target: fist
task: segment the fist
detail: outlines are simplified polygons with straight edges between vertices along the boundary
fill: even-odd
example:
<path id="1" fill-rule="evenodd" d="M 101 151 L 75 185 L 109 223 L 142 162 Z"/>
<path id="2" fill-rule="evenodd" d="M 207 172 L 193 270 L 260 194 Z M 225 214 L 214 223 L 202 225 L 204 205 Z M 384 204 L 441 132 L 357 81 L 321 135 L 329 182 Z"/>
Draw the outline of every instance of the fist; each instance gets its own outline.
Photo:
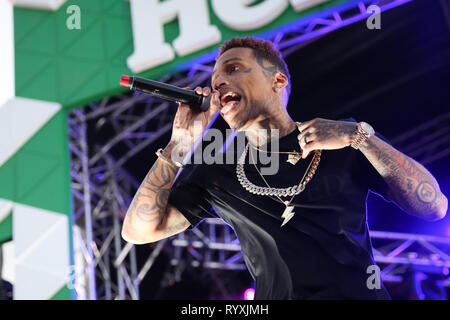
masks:
<path id="1" fill-rule="evenodd" d="M 191 109 L 188 105 L 180 103 L 174 119 L 172 131 L 171 142 L 182 147 L 183 149 L 187 150 L 191 148 L 197 138 L 199 138 L 205 128 L 212 119 L 220 107 L 219 92 L 215 90 L 211 99 L 210 108 L 205 111 L 196 111 Z M 202 88 L 198 87 L 194 90 L 198 95 L 209 96 L 211 93 L 211 88 L 207 87 Z"/>

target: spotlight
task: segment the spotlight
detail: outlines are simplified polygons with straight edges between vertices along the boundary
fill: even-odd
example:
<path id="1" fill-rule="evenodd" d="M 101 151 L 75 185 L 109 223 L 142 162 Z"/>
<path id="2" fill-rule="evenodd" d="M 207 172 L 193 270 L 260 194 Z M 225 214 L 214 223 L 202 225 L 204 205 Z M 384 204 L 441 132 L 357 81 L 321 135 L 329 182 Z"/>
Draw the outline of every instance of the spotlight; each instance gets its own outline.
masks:
<path id="1" fill-rule="evenodd" d="M 245 301 L 246 300 L 254 300 L 255 290 L 256 289 L 250 288 L 249 288 L 245 290 L 243 296 Z"/>

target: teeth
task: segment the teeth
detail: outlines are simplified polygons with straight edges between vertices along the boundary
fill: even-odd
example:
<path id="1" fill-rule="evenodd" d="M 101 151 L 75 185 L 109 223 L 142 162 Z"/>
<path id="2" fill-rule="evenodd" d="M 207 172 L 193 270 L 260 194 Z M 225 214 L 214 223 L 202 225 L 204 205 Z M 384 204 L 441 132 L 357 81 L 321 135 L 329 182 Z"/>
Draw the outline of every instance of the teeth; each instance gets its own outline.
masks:
<path id="1" fill-rule="evenodd" d="M 226 114 L 231 110 L 235 108 L 235 106 L 239 103 L 235 102 L 230 102 L 226 104 L 222 110 L 222 114 Z"/>
<path id="2" fill-rule="evenodd" d="M 230 92 L 225 93 L 221 98 L 220 100 L 223 104 L 223 100 L 228 97 L 234 98 L 239 96 L 235 93 L 230 91 Z"/>

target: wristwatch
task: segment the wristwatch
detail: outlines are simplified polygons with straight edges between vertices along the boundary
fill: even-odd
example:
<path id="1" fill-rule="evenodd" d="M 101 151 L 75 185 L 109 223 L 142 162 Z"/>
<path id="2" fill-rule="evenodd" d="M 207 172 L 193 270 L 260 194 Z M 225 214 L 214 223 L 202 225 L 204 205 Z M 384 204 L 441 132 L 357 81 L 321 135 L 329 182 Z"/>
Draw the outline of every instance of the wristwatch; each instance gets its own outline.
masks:
<path id="1" fill-rule="evenodd" d="M 357 128 L 353 136 L 353 139 L 351 145 L 354 149 L 359 150 L 360 145 L 373 135 L 374 135 L 375 132 L 372 126 L 365 122 L 359 122 L 357 126 Z"/>

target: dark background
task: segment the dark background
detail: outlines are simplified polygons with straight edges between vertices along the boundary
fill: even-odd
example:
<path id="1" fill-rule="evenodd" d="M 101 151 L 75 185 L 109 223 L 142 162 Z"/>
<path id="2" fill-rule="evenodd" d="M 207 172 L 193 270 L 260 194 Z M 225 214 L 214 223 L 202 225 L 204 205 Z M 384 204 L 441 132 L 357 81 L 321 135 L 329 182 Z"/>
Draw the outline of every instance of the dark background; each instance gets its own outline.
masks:
<path id="1" fill-rule="evenodd" d="M 304 121 L 317 117 L 333 119 L 352 117 L 359 121 L 366 121 L 388 139 L 392 139 L 450 110 L 450 22 L 446 20 L 439 1 L 422 0 L 409 3 L 381 14 L 381 30 L 370 30 L 366 28 L 366 22 L 362 21 L 331 33 L 289 56 L 287 60 L 291 73 L 293 88 L 288 110 L 294 120 Z M 393 205 L 385 202 L 379 197 L 371 196 L 368 202 L 369 225 L 371 229 L 416 233 L 424 233 L 444 236 L 449 235 L 450 225 L 448 217 L 438 222 L 428 222 L 409 216 Z M 450 195 L 450 186 L 449 155 L 426 166 L 438 181 L 444 194 Z"/>

